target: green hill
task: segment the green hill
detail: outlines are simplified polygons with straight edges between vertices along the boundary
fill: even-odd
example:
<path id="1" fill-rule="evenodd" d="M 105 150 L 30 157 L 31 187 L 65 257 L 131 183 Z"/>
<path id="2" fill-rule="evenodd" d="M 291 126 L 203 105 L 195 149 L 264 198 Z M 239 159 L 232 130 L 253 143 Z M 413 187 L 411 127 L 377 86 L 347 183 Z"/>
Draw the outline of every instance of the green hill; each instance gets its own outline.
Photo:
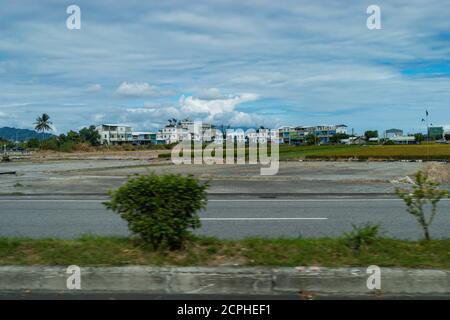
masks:
<path id="1" fill-rule="evenodd" d="M 12 141 L 25 141 L 29 140 L 33 138 L 36 138 L 40 140 L 44 140 L 49 138 L 53 136 L 52 134 L 48 133 L 39 133 L 33 130 L 27 129 L 21 129 L 9 127 L 2 127 L 4 128 L 0 128 L 0 138 L 1 138 Z"/>

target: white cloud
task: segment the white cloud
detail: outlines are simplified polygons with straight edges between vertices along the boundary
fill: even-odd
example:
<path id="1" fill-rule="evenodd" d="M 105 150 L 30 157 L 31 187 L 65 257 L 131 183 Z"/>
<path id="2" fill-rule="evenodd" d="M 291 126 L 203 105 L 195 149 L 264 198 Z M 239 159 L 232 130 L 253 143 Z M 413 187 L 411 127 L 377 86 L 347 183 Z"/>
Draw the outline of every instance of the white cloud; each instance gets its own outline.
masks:
<path id="1" fill-rule="evenodd" d="M 169 91 L 165 91 L 161 90 L 157 87 L 145 82 L 143 83 L 131 83 L 123 82 L 116 91 L 117 94 L 128 97 L 140 97 L 151 96 L 166 95 L 170 93 Z"/>
<path id="2" fill-rule="evenodd" d="M 86 91 L 90 93 L 98 92 L 102 90 L 102 86 L 99 84 L 92 84 L 87 87 Z"/>
<path id="3" fill-rule="evenodd" d="M 209 100 L 210 99 L 217 99 L 221 97 L 221 94 L 219 89 L 217 88 L 211 88 L 207 89 L 201 90 L 199 94 L 198 93 L 198 98 L 201 99 Z"/>
<path id="4" fill-rule="evenodd" d="M 259 99 L 258 95 L 251 93 L 246 93 L 234 96 L 222 97 L 213 100 L 211 96 L 220 97 L 220 92 L 217 90 L 212 90 L 213 95 L 208 96 L 211 99 L 203 99 L 193 96 L 182 96 L 179 100 L 179 104 L 177 107 L 173 106 L 164 106 L 158 107 L 151 105 L 147 105 L 143 107 L 133 108 L 127 108 L 127 121 L 144 122 L 152 121 L 154 123 L 164 124 L 170 118 L 175 118 L 180 119 L 185 118 L 189 118 L 193 120 L 198 120 L 215 124 L 228 124 L 234 126 L 238 126 L 251 127 L 262 123 L 263 119 L 259 116 L 235 110 L 236 105 L 246 102 L 255 101 Z"/>
<path id="5" fill-rule="evenodd" d="M 179 102 L 181 110 L 186 113 L 196 114 L 197 113 L 207 114 L 210 120 L 214 119 L 216 115 L 219 115 L 233 112 L 236 106 L 242 103 L 247 102 L 255 101 L 259 99 L 258 95 L 251 93 L 245 93 L 240 95 L 226 97 L 228 98 L 210 99 L 206 100 L 191 96 L 185 97 L 184 95 L 180 98 Z"/>

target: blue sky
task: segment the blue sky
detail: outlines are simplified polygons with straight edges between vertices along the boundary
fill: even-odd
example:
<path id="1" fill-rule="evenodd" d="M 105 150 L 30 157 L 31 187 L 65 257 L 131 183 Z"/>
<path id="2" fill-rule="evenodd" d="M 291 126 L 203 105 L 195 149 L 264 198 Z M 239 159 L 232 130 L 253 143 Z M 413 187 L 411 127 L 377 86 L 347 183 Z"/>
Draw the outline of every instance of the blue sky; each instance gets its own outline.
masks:
<path id="1" fill-rule="evenodd" d="M 270 1 L 266 0 L 214 1 L 67 1 L 56 0 L 28 1 L 2 2 L 0 13 L 0 126 L 31 128 L 35 117 L 44 112 L 50 114 L 58 133 L 92 124 L 117 122 L 131 124 L 136 130 L 157 129 L 170 118 L 187 118 L 244 127 L 253 126 L 305 125 L 343 123 L 361 133 L 365 129 L 385 130 L 394 127 L 410 132 L 424 130 L 420 121 L 426 108 L 430 111 L 430 122 L 437 125 L 450 125 L 450 1 Z M 81 8 L 82 30 L 67 30 L 66 25 L 66 7 L 75 3 Z M 366 26 L 366 8 L 372 4 L 380 5 L 382 30 L 368 30 Z"/>

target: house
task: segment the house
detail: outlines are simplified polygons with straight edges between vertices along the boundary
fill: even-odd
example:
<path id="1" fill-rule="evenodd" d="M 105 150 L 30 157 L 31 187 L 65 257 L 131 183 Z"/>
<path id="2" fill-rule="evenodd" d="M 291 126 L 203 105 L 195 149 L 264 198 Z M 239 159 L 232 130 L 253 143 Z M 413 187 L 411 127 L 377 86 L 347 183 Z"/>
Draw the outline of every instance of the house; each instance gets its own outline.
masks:
<path id="1" fill-rule="evenodd" d="M 166 144 L 178 143 L 178 142 L 182 141 L 184 137 L 187 137 L 182 132 L 186 132 L 187 135 L 187 130 L 183 130 L 183 129 L 176 126 L 168 125 L 162 129 L 158 132 L 157 139 L 162 140 L 164 140 Z"/>
<path id="2" fill-rule="evenodd" d="M 305 144 L 308 136 L 311 135 L 315 135 L 317 144 L 326 144 L 330 142 L 331 137 L 337 134 L 347 134 L 347 126 L 342 124 L 337 125 L 330 125 L 308 126 L 297 126 L 292 131 L 291 127 L 283 127 L 279 129 L 280 133 L 280 140 L 282 140 L 282 143 L 289 143 L 292 145 L 300 145 Z"/>
<path id="3" fill-rule="evenodd" d="M 364 137 L 359 137 L 353 136 L 346 139 L 341 139 L 340 142 L 342 144 L 352 145 L 357 144 L 364 144 L 365 142 L 365 141 Z"/>
<path id="4" fill-rule="evenodd" d="M 150 132 L 132 132 L 132 143 L 136 145 L 155 144 L 156 144 L 156 133 Z"/>
<path id="5" fill-rule="evenodd" d="M 340 125 L 320 125 L 315 127 L 315 129 L 314 133 L 316 136 L 317 140 L 319 144 L 326 144 L 330 142 L 330 138 L 335 135 L 338 134 L 346 134 L 347 132 L 347 126 L 342 124 L 338 124 Z"/>
<path id="6" fill-rule="evenodd" d="M 290 143 L 290 139 L 293 132 L 295 132 L 295 128 L 291 126 L 284 126 L 279 128 L 278 129 L 279 135 L 279 139 L 276 139 L 278 140 L 273 142 L 278 143 L 282 143 L 280 144 L 286 143 Z"/>
<path id="7" fill-rule="evenodd" d="M 403 130 L 399 129 L 389 129 L 385 131 L 385 138 L 390 139 L 390 138 L 403 136 Z"/>
<path id="8" fill-rule="evenodd" d="M 101 144 L 114 145 L 118 144 L 129 143 L 133 141 L 132 131 L 132 127 L 127 125 L 119 124 L 103 124 L 96 127 L 96 129 L 100 136 L 100 140 Z"/>
<path id="9" fill-rule="evenodd" d="M 295 134 L 291 134 L 291 144 L 294 145 L 301 145 L 306 143 L 306 139 L 308 135 L 314 134 L 315 130 L 315 127 L 311 126 L 299 126 L 295 127 Z"/>
<path id="10" fill-rule="evenodd" d="M 164 140 L 167 144 L 176 143 L 186 140 L 201 141 L 207 142 L 212 141 L 216 138 L 216 129 L 210 124 L 185 120 L 180 122 L 177 124 L 171 124 L 167 125 L 157 133 L 157 140 Z"/>
<path id="11" fill-rule="evenodd" d="M 387 139 L 395 144 L 416 144 L 417 142 L 415 137 L 413 136 L 394 136 L 394 137 Z"/>

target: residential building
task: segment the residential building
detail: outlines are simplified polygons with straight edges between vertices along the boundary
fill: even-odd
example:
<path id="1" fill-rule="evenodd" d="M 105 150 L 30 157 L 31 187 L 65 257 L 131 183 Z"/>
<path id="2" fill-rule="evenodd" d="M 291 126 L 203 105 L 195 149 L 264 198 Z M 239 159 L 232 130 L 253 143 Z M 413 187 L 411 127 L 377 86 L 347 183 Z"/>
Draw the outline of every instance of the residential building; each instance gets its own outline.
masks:
<path id="1" fill-rule="evenodd" d="M 274 142 L 279 143 L 290 143 L 290 139 L 292 135 L 292 133 L 295 133 L 295 128 L 291 126 L 285 126 L 278 128 L 279 136 L 279 137 L 276 142 L 275 140 Z"/>
<path id="2" fill-rule="evenodd" d="M 132 132 L 132 139 L 133 137 L 132 143 L 136 145 L 155 144 L 156 144 L 156 133 L 150 132 Z"/>
<path id="3" fill-rule="evenodd" d="M 440 127 L 429 127 L 428 131 L 429 133 L 429 138 L 433 140 L 442 139 L 444 139 L 444 129 L 441 125 Z"/>
<path id="4" fill-rule="evenodd" d="M 335 135 L 339 133 L 340 134 L 346 134 L 347 132 L 347 126 L 342 124 L 338 125 L 320 125 L 315 127 L 315 131 L 314 133 L 317 139 L 319 145 L 320 144 L 326 144 L 330 142 L 330 138 Z"/>
<path id="5" fill-rule="evenodd" d="M 180 123 L 167 125 L 162 129 L 158 132 L 157 139 L 161 140 L 165 140 L 167 144 L 175 143 L 180 142 L 184 140 L 190 140 L 207 142 L 212 141 L 216 138 L 216 129 L 210 124 L 198 122 L 188 121 L 181 121 Z"/>
<path id="6" fill-rule="evenodd" d="M 291 133 L 290 138 L 290 144 L 293 145 L 301 145 L 306 143 L 306 139 L 308 135 L 314 134 L 315 130 L 315 126 L 298 126 L 294 128 L 295 132 L 296 133 Z"/>
<path id="7" fill-rule="evenodd" d="M 103 124 L 96 127 L 96 129 L 100 136 L 100 140 L 102 144 L 114 145 L 116 144 L 129 143 L 133 141 L 132 130 L 131 126 L 119 124 Z"/>
<path id="8" fill-rule="evenodd" d="M 394 137 L 387 139 L 395 144 L 416 144 L 417 142 L 415 137 L 413 136 L 394 136 Z"/>
<path id="9" fill-rule="evenodd" d="M 340 142 L 342 144 L 352 145 L 359 144 L 364 144 L 366 142 L 364 138 L 364 137 L 353 136 L 345 139 L 341 139 Z"/>
<path id="10" fill-rule="evenodd" d="M 395 137 L 399 137 L 403 136 L 403 130 L 399 129 L 389 129 L 385 131 L 385 138 L 389 139 Z"/>

